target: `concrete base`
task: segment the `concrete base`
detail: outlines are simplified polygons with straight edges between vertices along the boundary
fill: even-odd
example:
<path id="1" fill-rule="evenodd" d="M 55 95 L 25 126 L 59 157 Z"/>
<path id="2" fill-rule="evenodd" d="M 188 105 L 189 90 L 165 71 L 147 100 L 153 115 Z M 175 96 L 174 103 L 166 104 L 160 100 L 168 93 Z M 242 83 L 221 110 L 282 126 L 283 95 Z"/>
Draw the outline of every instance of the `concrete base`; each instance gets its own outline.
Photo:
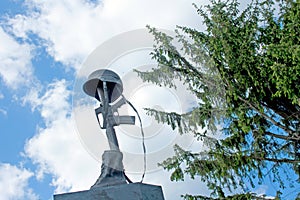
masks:
<path id="1" fill-rule="evenodd" d="M 54 200 L 164 200 L 163 192 L 162 191 L 161 186 L 157 186 L 153 185 L 138 183 L 132 183 L 130 184 L 122 184 L 113 186 L 101 187 L 94 187 L 89 190 L 77 192 L 61 194 L 54 195 Z"/>

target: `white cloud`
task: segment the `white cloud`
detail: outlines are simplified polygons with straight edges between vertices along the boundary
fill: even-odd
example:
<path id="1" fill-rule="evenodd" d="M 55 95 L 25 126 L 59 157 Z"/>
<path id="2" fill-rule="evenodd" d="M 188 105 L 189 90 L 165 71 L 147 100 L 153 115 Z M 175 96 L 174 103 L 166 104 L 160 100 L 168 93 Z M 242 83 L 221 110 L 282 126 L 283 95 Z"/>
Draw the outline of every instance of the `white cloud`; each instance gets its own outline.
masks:
<path id="1" fill-rule="evenodd" d="M 55 121 L 61 117 L 62 116 L 66 116 L 70 110 L 69 98 L 71 93 L 70 92 L 70 91 L 66 89 L 68 83 L 64 79 L 60 81 L 56 80 L 52 83 L 51 83 L 47 86 L 46 91 L 41 97 L 40 95 L 41 91 L 37 90 L 37 88 L 34 88 L 28 92 L 28 93 L 23 99 L 24 103 L 28 102 L 29 103 L 30 103 L 33 109 L 39 108 L 37 109 L 40 111 L 41 115 L 47 124 L 48 124 Z"/>
<path id="2" fill-rule="evenodd" d="M 146 175 L 145 183 L 150 183 L 155 185 L 159 185 L 161 186 L 166 200 L 170 199 L 175 200 L 182 200 L 181 195 L 187 194 L 200 195 L 198 194 L 205 195 L 209 195 L 210 194 L 205 183 L 202 182 L 198 180 L 193 180 L 186 176 L 184 181 L 172 182 L 171 182 L 169 176 L 170 178 L 171 173 L 164 170 L 160 170 L 150 174 Z"/>
<path id="3" fill-rule="evenodd" d="M 29 157 L 38 167 L 38 171 L 36 172 L 36 176 L 38 179 L 42 179 L 44 174 L 47 173 L 53 175 L 52 185 L 56 187 L 56 193 L 88 189 L 93 183 L 98 175 L 100 167 L 96 161 L 86 152 L 78 139 L 72 117 L 70 117 L 70 104 L 67 102 L 71 92 L 67 90 L 67 82 L 64 80 L 60 80 L 49 84 L 47 91 L 42 96 L 37 93 L 31 93 L 26 97 L 25 101 L 31 103 L 32 107 L 39 110 L 45 122 L 45 128 L 39 128 L 35 136 L 27 141 L 25 148 L 25 155 Z"/>
<path id="4" fill-rule="evenodd" d="M 264 199 L 268 199 L 272 200 L 270 199 L 275 199 L 275 197 L 273 196 L 266 196 L 265 194 L 267 193 L 268 189 L 269 186 L 267 185 L 259 185 L 261 186 L 257 187 L 253 193 L 257 194 L 258 197 L 263 197 Z"/>
<path id="5" fill-rule="evenodd" d="M 22 87 L 28 84 L 32 81 L 32 77 L 33 69 L 31 65 L 31 53 L 32 47 L 27 44 L 21 44 L 17 42 L 14 38 L 9 35 L 0 27 L 0 76 L 6 85 L 12 89 L 16 89 L 22 85 Z"/>
<path id="6" fill-rule="evenodd" d="M 16 36 L 26 38 L 26 33 L 34 33 L 44 40 L 48 50 L 49 54 L 53 56 L 55 60 L 74 67 L 78 69 L 84 58 L 101 43 L 117 34 L 139 28 L 144 28 L 148 24 L 152 26 L 173 30 L 176 25 L 203 26 L 199 21 L 199 17 L 191 4 L 195 1 L 177 0 L 167 0 L 163 1 L 155 0 L 150 1 L 130 0 L 107 0 L 101 1 L 97 4 L 88 3 L 88 0 L 55 0 L 49 1 L 27 0 L 27 4 L 30 8 L 27 15 L 18 15 L 9 21 L 13 28 L 12 29 Z"/>
<path id="7" fill-rule="evenodd" d="M 7 115 L 7 111 L 1 108 L 0 109 L 0 113 L 6 116 Z"/>
<path id="8" fill-rule="evenodd" d="M 53 175 L 52 185 L 56 187 L 56 193 L 88 189 L 93 183 L 98 175 L 97 173 L 100 167 L 96 161 L 85 151 L 77 137 L 71 118 L 66 118 L 60 117 L 49 126 L 43 129 L 40 129 L 37 134 L 27 142 L 25 150 L 27 156 L 31 158 L 34 163 L 38 165 L 39 169 L 37 173 L 37 178 L 42 179 L 45 172 Z"/>
<path id="9" fill-rule="evenodd" d="M 38 196 L 33 193 L 32 189 L 28 188 L 28 181 L 33 175 L 33 173 L 23 168 L 19 168 L 15 166 L 8 164 L 4 163 L 0 163 L 0 185 L 1 191 L 0 200 L 24 200 L 22 199 L 34 200 L 38 199 Z"/>

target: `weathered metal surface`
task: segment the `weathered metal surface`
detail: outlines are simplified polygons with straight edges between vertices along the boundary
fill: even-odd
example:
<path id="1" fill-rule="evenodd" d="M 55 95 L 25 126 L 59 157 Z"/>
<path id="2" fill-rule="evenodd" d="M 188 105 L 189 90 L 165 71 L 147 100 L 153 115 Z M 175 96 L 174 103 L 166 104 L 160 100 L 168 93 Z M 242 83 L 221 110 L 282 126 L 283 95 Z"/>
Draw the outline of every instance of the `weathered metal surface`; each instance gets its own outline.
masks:
<path id="1" fill-rule="evenodd" d="M 94 97 L 99 101 L 101 101 L 100 97 L 97 91 L 97 88 L 100 88 L 101 94 L 104 90 L 103 89 L 103 82 L 107 82 L 108 93 L 111 97 L 108 101 L 113 102 L 119 98 L 123 91 L 123 85 L 121 80 L 119 76 L 114 72 L 110 70 L 101 69 L 95 71 L 89 75 L 88 79 L 83 86 L 83 89 L 85 93 L 92 97 Z"/>
<path id="2" fill-rule="evenodd" d="M 113 127 L 123 123 L 130 124 L 134 124 L 135 119 L 134 116 L 115 116 L 114 113 L 118 113 L 118 108 L 125 104 L 126 104 L 126 99 L 122 96 L 123 86 L 122 82 L 120 78 L 114 71 L 101 69 L 91 73 L 83 87 L 84 92 L 90 96 L 94 97 L 100 102 L 100 106 L 94 110 L 99 124 L 101 129 L 106 129 L 106 135 L 109 143 L 110 151 L 105 151 L 102 158 L 101 174 L 92 188 L 96 187 L 109 186 L 120 184 L 126 184 L 126 179 L 124 173 L 123 164 L 122 162 L 123 156 L 119 149 L 119 146 L 116 134 Z M 101 123 L 98 116 L 100 114 L 102 114 L 103 122 Z M 115 104 L 111 105 L 114 101 L 120 98 Z"/>

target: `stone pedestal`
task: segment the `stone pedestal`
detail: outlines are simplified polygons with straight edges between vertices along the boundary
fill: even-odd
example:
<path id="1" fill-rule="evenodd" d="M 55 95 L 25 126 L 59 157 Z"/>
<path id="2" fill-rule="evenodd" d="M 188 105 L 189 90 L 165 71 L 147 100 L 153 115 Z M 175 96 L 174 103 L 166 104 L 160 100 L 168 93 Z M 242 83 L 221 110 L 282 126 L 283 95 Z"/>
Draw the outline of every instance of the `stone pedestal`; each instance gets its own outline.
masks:
<path id="1" fill-rule="evenodd" d="M 122 184 L 113 186 L 99 187 L 93 187 L 89 190 L 77 192 L 61 194 L 54 195 L 54 200 L 164 200 L 163 192 L 160 186 L 151 185 L 139 183 L 132 183 L 130 184 Z"/>

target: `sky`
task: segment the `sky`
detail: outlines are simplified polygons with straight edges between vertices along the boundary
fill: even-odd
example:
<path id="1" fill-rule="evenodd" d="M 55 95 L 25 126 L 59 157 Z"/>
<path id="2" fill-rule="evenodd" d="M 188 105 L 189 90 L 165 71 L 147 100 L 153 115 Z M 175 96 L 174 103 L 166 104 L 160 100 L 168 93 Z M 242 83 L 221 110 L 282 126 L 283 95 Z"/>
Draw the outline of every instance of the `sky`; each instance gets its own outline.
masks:
<path id="1" fill-rule="evenodd" d="M 131 69 L 148 70 L 156 65 L 149 55 L 152 47 L 152 39 L 145 28 L 149 25 L 171 33 L 177 25 L 190 26 L 203 31 L 203 25 L 191 3 L 202 5 L 208 1 L 172 0 L 161 1 L 157 0 L 146 1 L 136 0 L 57 0 L 46 1 L 34 0 L 1 0 L 0 5 L 0 168 L 0 200 L 37 199 L 52 199 L 54 194 L 76 191 L 87 190 L 92 186 L 100 174 L 101 156 L 104 150 L 108 148 L 104 132 L 99 128 L 93 110 L 97 103 L 82 93 L 82 86 L 88 74 L 95 70 L 108 68 L 118 73 L 123 80 L 124 94 L 137 108 L 141 115 L 145 130 L 148 161 L 145 183 L 161 185 L 166 199 L 180 199 L 180 194 L 191 193 L 210 194 L 205 185 L 198 180 L 190 180 L 174 183 L 169 180 L 169 173 L 159 168 L 156 163 L 172 155 L 172 147 L 176 142 L 193 150 L 200 150 L 203 144 L 195 142 L 191 137 L 183 138 L 167 127 L 146 116 L 142 108 L 151 107 L 162 109 L 166 111 L 184 111 L 196 102 L 183 88 L 180 92 L 141 82 Z M 121 149 L 124 155 L 124 168 L 133 181 L 139 181 L 142 173 L 142 154 L 138 123 L 134 126 L 125 125 L 116 128 Z M 256 192 L 271 195 L 274 190 L 269 184 L 257 187 Z M 126 115 L 136 115 L 126 104 L 119 113 Z M 80 103 L 88 101 L 88 106 Z"/>

